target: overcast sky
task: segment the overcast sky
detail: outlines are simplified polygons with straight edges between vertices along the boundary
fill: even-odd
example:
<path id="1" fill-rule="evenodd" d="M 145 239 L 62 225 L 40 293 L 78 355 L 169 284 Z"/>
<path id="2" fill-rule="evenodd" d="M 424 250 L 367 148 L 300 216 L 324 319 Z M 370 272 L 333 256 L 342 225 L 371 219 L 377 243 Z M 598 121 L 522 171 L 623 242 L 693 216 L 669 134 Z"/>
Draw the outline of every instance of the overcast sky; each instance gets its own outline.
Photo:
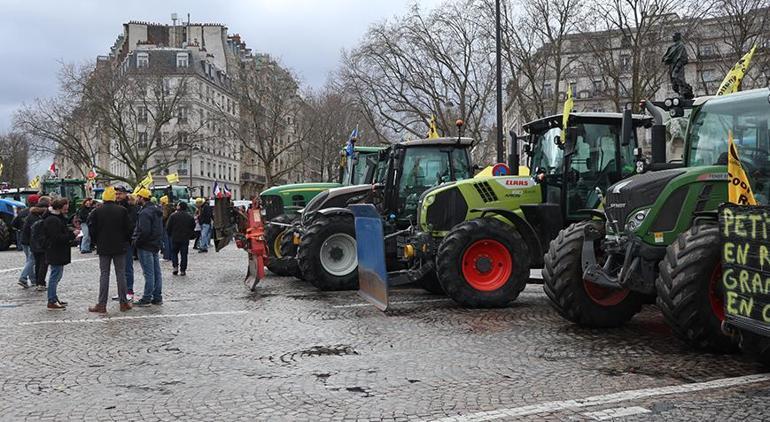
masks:
<path id="1" fill-rule="evenodd" d="M 0 124 L 0 134 L 9 131 L 13 113 L 22 103 L 53 94 L 57 87 L 57 70 L 61 61 L 79 63 L 109 52 L 109 48 L 122 31 L 122 23 L 132 20 L 171 23 L 170 14 L 175 11 L 184 20 L 189 12 L 192 22 L 213 22 L 225 24 L 230 33 L 239 33 L 252 50 L 269 53 L 299 74 L 307 86 L 322 86 L 329 72 L 337 66 L 341 49 L 353 47 L 371 24 L 405 12 L 415 1 L 424 8 L 434 8 L 442 0 L 231 0 L 225 1 L 201 0 L 0 0 Z"/>

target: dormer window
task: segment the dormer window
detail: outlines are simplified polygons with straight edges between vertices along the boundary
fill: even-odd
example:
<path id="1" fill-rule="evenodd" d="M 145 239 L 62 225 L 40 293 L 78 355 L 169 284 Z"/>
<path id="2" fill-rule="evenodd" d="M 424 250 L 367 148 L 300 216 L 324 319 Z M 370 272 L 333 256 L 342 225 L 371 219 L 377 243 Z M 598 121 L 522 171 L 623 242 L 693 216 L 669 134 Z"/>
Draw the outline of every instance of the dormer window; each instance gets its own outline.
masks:
<path id="1" fill-rule="evenodd" d="M 149 67 L 149 54 L 145 52 L 140 52 L 138 53 L 137 54 L 137 68 L 145 68 Z"/>
<path id="2" fill-rule="evenodd" d="M 176 62 L 177 68 L 185 68 L 189 67 L 189 58 L 188 53 L 184 52 L 185 53 L 177 53 L 176 58 Z"/>

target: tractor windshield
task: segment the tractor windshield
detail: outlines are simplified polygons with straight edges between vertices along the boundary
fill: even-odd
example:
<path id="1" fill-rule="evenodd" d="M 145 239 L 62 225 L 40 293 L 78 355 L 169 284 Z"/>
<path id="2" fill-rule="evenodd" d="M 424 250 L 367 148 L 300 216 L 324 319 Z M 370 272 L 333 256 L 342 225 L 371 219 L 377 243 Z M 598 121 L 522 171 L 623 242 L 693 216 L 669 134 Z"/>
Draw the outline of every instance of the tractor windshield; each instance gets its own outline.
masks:
<path id="1" fill-rule="evenodd" d="M 538 172 L 543 172 L 546 174 L 556 174 L 562 172 L 563 152 L 556 143 L 556 137 L 560 136 L 561 132 L 561 128 L 555 127 L 536 135 L 533 151 L 533 158 L 531 162 L 531 174 L 535 174 Z"/>
<path id="2" fill-rule="evenodd" d="M 347 157 L 347 161 L 342 182 L 343 185 L 354 185 L 368 183 L 365 179 L 370 165 L 376 165 L 378 152 L 357 152 L 354 157 Z"/>
<path id="3" fill-rule="evenodd" d="M 466 179 L 470 177 L 470 169 L 469 160 L 466 148 L 458 148 L 438 146 L 434 147 L 419 147 L 406 149 L 403 161 L 403 168 L 399 184 L 399 201 L 404 207 L 405 215 L 415 215 L 420 195 L 429 188 L 449 181 Z"/>
<path id="4" fill-rule="evenodd" d="M 705 103 L 693 118 L 688 131 L 689 146 L 688 159 L 688 166 L 727 165 L 728 132 L 732 133 L 743 166 L 747 172 L 757 200 L 761 203 L 767 203 L 770 196 L 770 142 L 768 129 L 770 125 L 770 105 L 765 91 L 752 98 L 746 98 L 746 95 L 737 95 Z"/>

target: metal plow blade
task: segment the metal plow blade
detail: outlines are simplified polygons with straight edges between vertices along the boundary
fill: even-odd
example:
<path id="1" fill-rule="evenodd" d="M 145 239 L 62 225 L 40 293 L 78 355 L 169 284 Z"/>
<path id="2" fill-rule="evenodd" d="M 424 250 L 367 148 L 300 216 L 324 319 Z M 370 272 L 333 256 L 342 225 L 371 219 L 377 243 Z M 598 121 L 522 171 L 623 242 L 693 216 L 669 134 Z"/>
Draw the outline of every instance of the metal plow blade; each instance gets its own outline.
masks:
<path id="1" fill-rule="evenodd" d="M 359 279 L 359 295 L 371 303 L 383 312 L 388 308 L 389 302 L 388 278 L 385 259 L 383 227 L 381 218 L 375 207 L 369 203 L 360 205 L 352 205 L 348 207 L 355 216 L 355 223 Z"/>

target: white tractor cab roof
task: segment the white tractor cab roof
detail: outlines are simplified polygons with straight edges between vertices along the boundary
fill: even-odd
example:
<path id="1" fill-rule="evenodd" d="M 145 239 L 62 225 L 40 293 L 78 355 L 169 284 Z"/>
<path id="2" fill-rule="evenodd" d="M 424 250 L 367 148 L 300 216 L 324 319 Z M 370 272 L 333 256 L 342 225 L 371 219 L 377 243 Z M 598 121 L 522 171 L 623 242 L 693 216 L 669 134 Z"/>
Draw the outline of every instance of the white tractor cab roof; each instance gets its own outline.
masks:
<path id="1" fill-rule="evenodd" d="M 396 145 L 409 146 L 436 145 L 458 145 L 456 144 L 465 145 L 472 145 L 474 141 L 472 138 L 462 137 L 441 137 L 443 138 L 424 139 L 405 141 L 397 143 Z"/>

